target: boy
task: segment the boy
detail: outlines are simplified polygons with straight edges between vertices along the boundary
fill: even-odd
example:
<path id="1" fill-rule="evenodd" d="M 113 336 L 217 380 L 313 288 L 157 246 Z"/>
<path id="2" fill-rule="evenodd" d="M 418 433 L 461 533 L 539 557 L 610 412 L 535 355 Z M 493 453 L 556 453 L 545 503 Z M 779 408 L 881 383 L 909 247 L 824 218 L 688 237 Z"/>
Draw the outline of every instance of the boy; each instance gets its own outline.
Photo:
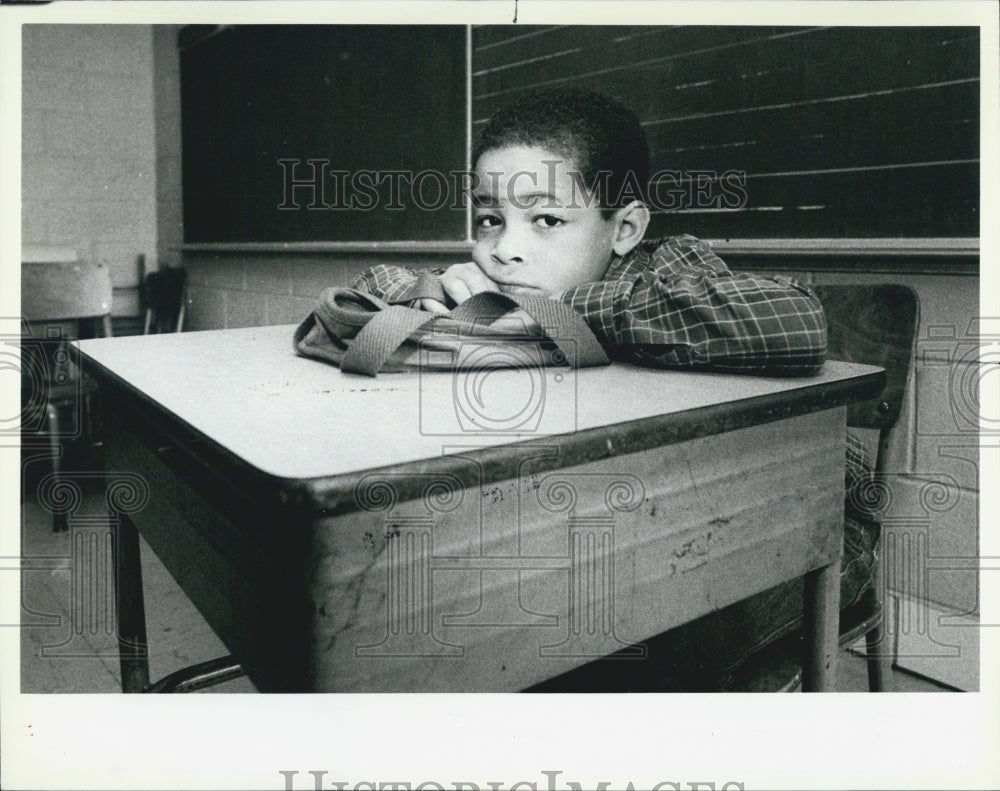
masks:
<path id="1" fill-rule="evenodd" d="M 380 266 L 367 271 L 353 286 L 390 302 L 403 302 L 441 313 L 484 290 L 543 296 L 562 301 L 582 314 L 610 356 L 643 365 L 706 369 L 785 376 L 814 374 L 822 364 L 827 339 L 822 307 L 811 291 L 786 278 L 765 278 L 733 272 L 704 244 L 689 236 L 642 242 L 650 217 L 643 195 L 649 175 L 648 150 L 644 132 L 632 112 L 605 97 L 585 91 L 548 91 L 528 96 L 499 111 L 481 132 L 473 150 L 475 177 L 472 192 L 476 238 L 472 262 L 453 265 L 438 276 L 450 303 L 414 296 L 418 273 L 399 267 Z"/>
<path id="2" fill-rule="evenodd" d="M 446 304 L 427 295 L 442 290 L 422 288 L 430 275 L 395 266 L 377 266 L 364 273 L 353 285 L 384 300 L 442 313 L 482 291 L 543 296 L 564 302 L 582 314 L 610 357 L 642 365 L 787 376 L 812 375 L 822 366 L 826 344 L 826 325 L 821 304 L 810 290 L 789 279 L 732 273 L 707 245 L 688 235 L 643 241 L 650 215 L 643 197 L 649 174 L 646 134 L 631 111 L 605 97 L 585 91 L 548 91 L 525 97 L 497 112 L 480 133 L 473 150 L 475 176 L 472 193 L 476 234 L 473 260 L 434 273 L 448 298 Z M 652 663 L 595 663 L 537 688 L 549 690 L 711 690 L 731 685 L 748 653 L 793 630 L 802 611 L 795 584 L 781 586 L 647 641 Z M 856 601 L 870 576 L 878 527 L 863 514 L 848 512 L 845 521 L 845 552 L 842 568 L 842 607 Z M 870 474 L 860 444 L 849 437 L 847 490 Z"/>

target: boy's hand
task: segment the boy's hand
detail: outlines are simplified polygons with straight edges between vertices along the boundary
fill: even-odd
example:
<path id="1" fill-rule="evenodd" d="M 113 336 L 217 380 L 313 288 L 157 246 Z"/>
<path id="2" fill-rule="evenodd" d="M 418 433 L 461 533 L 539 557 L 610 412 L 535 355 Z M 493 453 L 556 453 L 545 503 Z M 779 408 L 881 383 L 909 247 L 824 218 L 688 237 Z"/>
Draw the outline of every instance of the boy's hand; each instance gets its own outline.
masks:
<path id="1" fill-rule="evenodd" d="M 438 277 L 446 293 L 456 304 L 460 304 L 478 293 L 487 291 L 502 292 L 499 284 L 490 278 L 473 262 L 454 264 Z M 532 336 L 543 336 L 541 328 L 534 319 L 522 310 L 518 309 L 507 316 L 508 327 L 517 333 Z M 423 298 L 420 304 L 421 309 L 435 313 L 442 314 L 450 312 L 446 305 L 435 299 Z"/>
<path id="2" fill-rule="evenodd" d="M 457 304 L 461 304 L 475 294 L 487 291 L 500 291 L 498 284 L 483 273 L 481 269 L 473 261 L 450 266 L 439 279 L 447 295 Z M 425 298 L 421 300 L 421 308 L 434 313 L 447 313 L 448 309 L 443 303 L 437 300 Z"/>

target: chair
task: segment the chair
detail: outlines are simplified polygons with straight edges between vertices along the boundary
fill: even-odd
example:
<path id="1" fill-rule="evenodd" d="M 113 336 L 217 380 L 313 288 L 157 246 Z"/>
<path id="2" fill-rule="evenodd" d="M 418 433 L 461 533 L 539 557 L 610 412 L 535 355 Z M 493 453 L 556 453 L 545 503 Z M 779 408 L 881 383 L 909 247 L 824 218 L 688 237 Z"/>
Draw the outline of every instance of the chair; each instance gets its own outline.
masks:
<path id="1" fill-rule="evenodd" d="M 880 366 L 886 370 L 886 385 L 878 397 L 848 406 L 847 424 L 850 428 L 875 430 L 878 434 L 874 467 L 874 486 L 849 492 L 849 507 L 870 508 L 878 506 L 878 487 L 883 486 L 887 456 L 903 405 L 913 359 L 919 312 L 917 295 L 911 288 L 900 285 L 875 285 L 871 286 L 817 286 L 815 290 L 824 306 L 828 324 L 828 354 L 830 358 Z M 841 646 L 852 645 L 863 633 L 866 637 L 869 685 L 871 691 L 887 690 L 892 654 L 885 651 L 884 577 L 882 539 L 880 534 L 872 581 L 867 600 L 852 608 L 841 611 Z"/>
<path id="2" fill-rule="evenodd" d="M 29 248 L 22 252 L 21 283 L 22 336 L 21 341 L 22 419 L 21 444 L 29 447 L 42 441 L 49 448 L 55 476 L 61 473 L 62 440 L 75 439 L 84 433 L 83 407 L 88 405 L 97 392 L 93 382 L 82 375 L 70 359 L 66 344 L 77 337 L 111 336 L 112 285 L 106 267 L 80 261 L 73 250 L 50 248 Z M 54 517 L 54 531 L 67 530 L 67 515 L 56 513 Z"/>
<path id="3" fill-rule="evenodd" d="M 856 432 L 868 430 L 877 433 L 872 477 L 858 477 L 849 483 L 846 500 L 845 519 L 867 520 L 875 526 L 871 575 L 858 587 L 859 593 L 851 602 L 841 602 L 839 643 L 843 649 L 865 636 L 869 691 L 888 691 L 892 659 L 886 645 L 883 555 L 879 508 L 885 501 L 886 458 L 903 405 L 912 362 L 918 319 L 918 301 L 915 292 L 905 285 L 880 285 L 814 286 L 824 307 L 828 326 L 828 358 L 883 367 L 886 373 L 886 383 L 881 393 L 874 398 L 848 406 L 847 421 L 850 441 L 857 443 Z M 774 678 L 787 678 L 790 666 L 793 678 L 781 688 L 794 688 L 799 680 L 797 650 L 790 650 L 799 640 L 798 633 L 793 633 L 761 650 L 755 659 L 748 660 L 736 687 L 748 691 L 775 688 Z M 842 566 L 842 591 L 847 587 Z"/>
<path id="4" fill-rule="evenodd" d="M 851 476 L 845 499 L 845 526 L 851 519 L 860 531 L 844 536 L 857 560 L 841 566 L 840 644 L 843 648 L 866 636 L 869 690 L 880 691 L 887 689 L 891 660 L 885 646 L 882 555 L 878 508 L 882 503 L 887 450 L 892 442 L 892 432 L 900 416 L 912 361 L 918 314 L 917 295 L 908 287 L 895 285 L 815 286 L 825 309 L 828 325 L 828 358 L 881 366 L 886 370 L 886 386 L 877 397 L 848 407 L 847 423 L 850 430 L 871 430 L 878 433 L 873 477 Z M 802 581 L 792 581 L 645 641 L 650 661 L 598 660 L 531 689 L 538 692 L 715 691 L 778 691 L 795 689 L 801 676 Z"/>
<path id="5" fill-rule="evenodd" d="M 149 274 L 146 278 L 142 290 L 142 303 L 145 307 L 145 317 L 143 334 L 175 332 L 182 331 L 185 314 L 186 270 L 179 268 L 165 268 Z"/>

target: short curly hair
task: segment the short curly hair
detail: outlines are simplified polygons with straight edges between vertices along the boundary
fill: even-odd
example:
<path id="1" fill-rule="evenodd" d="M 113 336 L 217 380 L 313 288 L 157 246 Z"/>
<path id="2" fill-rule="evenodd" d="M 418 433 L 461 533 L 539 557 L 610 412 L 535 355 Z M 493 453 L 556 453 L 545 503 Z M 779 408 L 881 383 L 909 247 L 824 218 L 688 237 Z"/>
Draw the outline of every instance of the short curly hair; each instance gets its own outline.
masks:
<path id="1" fill-rule="evenodd" d="M 636 198 L 644 200 L 649 176 L 649 150 L 645 133 L 633 112 L 618 102 L 596 92 L 574 89 L 550 89 L 524 95 L 498 110 L 477 135 L 472 150 L 473 166 L 487 150 L 516 146 L 537 146 L 574 160 L 586 185 L 598 184 L 597 197 L 605 216 Z"/>

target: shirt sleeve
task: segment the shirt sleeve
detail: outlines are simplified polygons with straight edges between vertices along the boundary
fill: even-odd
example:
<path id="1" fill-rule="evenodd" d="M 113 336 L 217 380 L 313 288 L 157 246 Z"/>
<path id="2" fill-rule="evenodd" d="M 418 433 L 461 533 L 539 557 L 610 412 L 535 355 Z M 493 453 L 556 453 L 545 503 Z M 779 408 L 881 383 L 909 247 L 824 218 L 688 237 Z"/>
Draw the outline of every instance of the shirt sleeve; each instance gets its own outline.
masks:
<path id="1" fill-rule="evenodd" d="M 650 254 L 644 253 L 646 265 L 624 270 L 620 276 L 581 285 L 563 292 L 556 297 L 581 313 L 611 356 L 642 365 L 784 376 L 813 375 L 821 368 L 826 351 L 826 324 L 821 303 L 811 290 L 787 277 L 770 278 L 744 273 L 733 273 L 707 245 L 692 237 L 678 237 L 663 242 Z"/>
<path id="2" fill-rule="evenodd" d="M 390 304 L 405 304 L 411 306 L 420 299 L 429 298 L 444 301 L 445 297 L 438 278 L 442 271 L 438 269 L 417 271 L 409 268 L 396 265 L 376 265 L 363 273 L 352 283 L 351 288 L 366 292 Z"/>

